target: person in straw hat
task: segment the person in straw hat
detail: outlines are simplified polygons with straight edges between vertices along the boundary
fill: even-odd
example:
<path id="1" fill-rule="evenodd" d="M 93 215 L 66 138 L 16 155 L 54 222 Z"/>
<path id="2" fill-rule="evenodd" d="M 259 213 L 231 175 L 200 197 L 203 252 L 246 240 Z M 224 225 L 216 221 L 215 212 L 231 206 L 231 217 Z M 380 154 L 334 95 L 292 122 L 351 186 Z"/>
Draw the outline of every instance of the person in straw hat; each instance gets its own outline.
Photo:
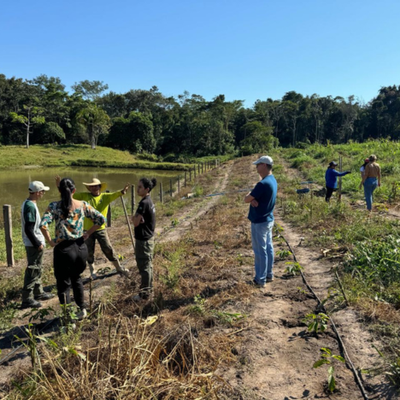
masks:
<path id="1" fill-rule="evenodd" d="M 83 182 L 89 192 L 74 193 L 73 198 L 77 200 L 82 200 L 87 202 L 98 211 L 99 211 L 106 219 L 110 203 L 122 196 L 125 195 L 130 186 L 128 183 L 122 190 L 111 193 L 106 193 L 107 184 L 94 177 L 91 182 L 87 183 Z M 87 262 L 89 266 L 91 277 L 95 280 L 97 277 L 94 262 L 95 242 L 97 241 L 108 260 L 112 262 L 118 273 L 126 275 L 127 273 L 126 269 L 122 267 L 109 239 L 106 228 L 106 224 L 105 223 L 86 240 L 86 244 L 88 249 L 88 257 Z M 85 219 L 84 224 L 84 230 L 87 231 L 93 226 L 93 222 L 89 219 Z"/>

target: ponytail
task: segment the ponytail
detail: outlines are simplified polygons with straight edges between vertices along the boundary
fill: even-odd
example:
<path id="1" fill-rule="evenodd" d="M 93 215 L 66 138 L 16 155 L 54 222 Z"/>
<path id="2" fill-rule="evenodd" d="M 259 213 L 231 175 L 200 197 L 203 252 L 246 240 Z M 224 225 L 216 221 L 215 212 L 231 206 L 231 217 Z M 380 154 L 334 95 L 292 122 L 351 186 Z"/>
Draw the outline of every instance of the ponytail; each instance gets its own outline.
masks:
<path id="1" fill-rule="evenodd" d="M 65 220 L 68 216 L 72 205 L 72 194 L 75 188 L 75 186 L 74 181 L 70 178 L 65 178 L 60 181 L 59 189 L 61 196 L 60 207 L 63 214 Z"/>
<path id="2" fill-rule="evenodd" d="M 149 189 L 149 193 L 150 193 L 152 189 L 156 186 L 157 182 L 156 178 L 152 178 L 150 181 L 148 178 L 141 178 L 140 181 L 145 189 Z"/>

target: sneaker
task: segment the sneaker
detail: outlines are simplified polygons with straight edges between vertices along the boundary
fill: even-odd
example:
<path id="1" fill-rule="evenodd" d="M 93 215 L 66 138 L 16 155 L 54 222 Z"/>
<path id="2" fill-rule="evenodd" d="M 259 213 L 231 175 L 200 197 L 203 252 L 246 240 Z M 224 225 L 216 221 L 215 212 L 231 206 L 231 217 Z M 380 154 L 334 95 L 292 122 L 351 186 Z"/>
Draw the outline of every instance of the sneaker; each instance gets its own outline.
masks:
<path id="1" fill-rule="evenodd" d="M 87 312 L 85 308 L 82 308 L 84 309 L 80 309 L 82 310 L 76 314 L 76 316 L 78 320 L 82 320 L 86 318 L 87 316 Z"/>
<path id="2" fill-rule="evenodd" d="M 27 301 L 26 301 L 21 304 L 21 309 L 32 308 L 39 308 L 43 305 L 40 302 L 32 299 Z"/>
<path id="3" fill-rule="evenodd" d="M 267 278 L 266 281 L 267 282 L 273 282 L 274 280 L 274 279 L 272 276 L 271 278 Z"/>
<path id="4" fill-rule="evenodd" d="M 39 295 L 35 296 L 35 300 L 47 300 L 51 299 L 55 297 L 55 295 L 51 293 L 44 292 Z"/>
<path id="5" fill-rule="evenodd" d="M 260 288 L 264 288 L 265 287 L 265 283 L 259 283 L 255 280 L 253 280 L 253 284 L 258 287 Z"/>

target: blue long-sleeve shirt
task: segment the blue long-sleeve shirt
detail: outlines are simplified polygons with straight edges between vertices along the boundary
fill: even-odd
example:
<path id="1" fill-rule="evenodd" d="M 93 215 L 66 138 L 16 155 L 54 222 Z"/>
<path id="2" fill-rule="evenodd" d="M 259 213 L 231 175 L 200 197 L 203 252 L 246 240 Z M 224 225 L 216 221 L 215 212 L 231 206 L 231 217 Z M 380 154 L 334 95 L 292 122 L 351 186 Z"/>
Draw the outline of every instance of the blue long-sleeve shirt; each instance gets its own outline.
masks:
<path id="1" fill-rule="evenodd" d="M 329 168 L 326 171 L 325 177 L 326 183 L 326 187 L 336 189 L 337 187 L 337 177 L 342 176 L 343 176 L 349 173 L 348 171 L 340 172 L 336 171 L 335 169 Z"/>

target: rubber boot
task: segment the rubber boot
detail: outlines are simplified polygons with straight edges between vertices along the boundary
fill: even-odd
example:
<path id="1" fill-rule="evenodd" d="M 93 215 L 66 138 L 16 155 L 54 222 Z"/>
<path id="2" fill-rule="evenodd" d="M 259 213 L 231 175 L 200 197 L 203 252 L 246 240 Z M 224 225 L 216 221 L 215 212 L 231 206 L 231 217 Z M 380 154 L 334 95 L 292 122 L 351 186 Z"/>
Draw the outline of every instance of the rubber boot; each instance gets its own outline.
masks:
<path id="1" fill-rule="evenodd" d="M 118 273 L 127 277 L 128 277 L 128 271 L 123 267 L 121 265 L 119 261 L 120 260 L 114 260 L 116 261 L 112 261 L 113 265 L 115 266 L 116 270 Z"/>
<path id="2" fill-rule="evenodd" d="M 89 264 L 90 274 L 92 279 L 96 279 L 97 277 L 96 271 L 94 265 L 95 264 L 90 264 L 89 262 L 88 266 Z"/>

